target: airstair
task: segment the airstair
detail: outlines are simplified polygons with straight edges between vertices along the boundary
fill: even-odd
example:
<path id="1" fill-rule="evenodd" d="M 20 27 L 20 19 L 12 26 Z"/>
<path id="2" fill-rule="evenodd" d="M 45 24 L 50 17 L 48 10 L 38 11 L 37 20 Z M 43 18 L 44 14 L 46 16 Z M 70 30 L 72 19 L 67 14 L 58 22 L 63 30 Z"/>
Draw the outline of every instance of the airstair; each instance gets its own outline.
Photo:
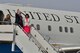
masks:
<path id="1" fill-rule="evenodd" d="M 21 50 L 22 51 L 24 52 L 22 53 L 57 53 L 57 51 L 53 49 L 50 45 L 51 44 L 48 44 L 46 40 L 40 35 L 34 27 L 31 27 L 31 33 L 29 37 L 24 33 L 22 29 L 17 26 L 16 25 L 16 29 L 18 33 L 18 35 L 16 37 L 16 45 L 18 45 L 18 46 Z"/>
<path id="2" fill-rule="evenodd" d="M 18 26 L 17 26 L 13 24 L 11 25 L 0 25 L 0 53 L 57 53 L 57 51 L 53 48 L 52 48 L 50 44 L 48 44 L 46 40 L 42 37 L 34 27 L 31 27 L 31 33 L 28 38 L 27 34 L 24 32 L 23 33 L 23 29 Z"/>
<path id="3" fill-rule="evenodd" d="M 49 43 L 50 37 L 49 37 L 47 41 L 41 34 L 40 36 L 40 33 L 35 29 L 37 28 L 31 27 L 31 35 L 30 33 L 28 37 L 27 35 L 24 31 L 23 33 L 23 29 L 17 25 L 11 24 L 13 25 L 0 25 L 0 53 L 75 53 L 75 52 L 79 53 L 80 51 L 80 47 L 76 46 L 78 47 L 72 47 L 74 46 L 70 47 L 72 46 L 64 47 L 60 48 L 60 45 L 57 45 L 53 46 L 53 45 Z M 68 50 L 64 50 L 63 48 L 70 49 Z"/>

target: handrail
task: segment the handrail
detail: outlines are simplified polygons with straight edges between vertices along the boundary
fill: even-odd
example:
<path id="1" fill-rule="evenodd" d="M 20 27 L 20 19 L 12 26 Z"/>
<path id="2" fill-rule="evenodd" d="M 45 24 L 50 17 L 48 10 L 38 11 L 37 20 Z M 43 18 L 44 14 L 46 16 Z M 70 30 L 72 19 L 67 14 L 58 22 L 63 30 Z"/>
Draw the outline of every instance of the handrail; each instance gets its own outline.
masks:
<path id="1" fill-rule="evenodd" d="M 44 36 L 40 35 L 44 38 L 44 41 L 45 39 L 47 43 L 48 41 L 48 43 L 55 51 L 59 53 L 60 50 L 58 50 L 62 47 L 59 46 L 56 50 L 56 47 L 51 45 L 49 42 L 51 39 L 51 37 L 47 35 L 45 35 L 49 38 L 47 40 Z M 36 30 L 36 28 L 34 27 L 32 28 L 35 28 L 35 29 L 38 33 L 41 34 L 37 31 L 39 30 Z M 66 52 L 61 49 L 62 52 L 64 53 Z M 55 42 L 55 44 L 56 44 L 56 43 Z"/>
<path id="2" fill-rule="evenodd" d="M 60 47 L 58 48 L 58 51 L 55 46 L 53 46 L 49 42 L 52 39 L 50 37 L 47 40 L 41 35 L 44 39 L 53 48 L 53 50 L 55 50 L 56 52 L 59 53 L 59 49 L 60 49 Z M 39 42 L 34 43 L 39 46 L 37 46 L 39 48 L 40 51 L 41 49 L 43 50 L 44 49 L 45 50 L 42 46 L 41 44 L 38 44 Z M 40 34 L 38 31 L 38 30 L 37 31 L 35 27 L 33 27 L 35 31 L 36 30 L 37 32 Z M 62 50 L 63 53 L 66 53 Z M 32 36 L 35 39 L 34 37 Z M 37 40 L 34 40 L 37 41 Z M 43 49 L 42 49 L 43 48 Z"/>
<path id="3" fill-rule="evenodd" d="M 48 51 L 50 53 L 50 51 L 54 51 L 54 53 L 57 52 L 55 49 L 48 49 L 52 47 L 53 48 L 49 43 L 47 43 L 47 41 L 44 38 L 40 38 L 44 40 L 42 42 L 44 41 L 48 46 L 47 46 L 47 48 L 45 46 L 43 47 L 43 43 L 39 42 L 41 47 L 42 46 L 42 47 L 39 48 L 44 48 L 40 50 L 43 50 L 44 49 L 45 51 Z M 35 40 L 36 37 L 37 36 L 36 34 L 34 35 L 32 34 Z M 36 42 L 35 44 L 38 44 L 39 45 L 36 41 L 33 41 Z M 40 41 L 38 39 L 36 39 L 37 41 Z M 33 26 L 34 30 L 36 29 Z M 51 53 L 53 53 L 53 52 L 51 52 Z M 34 32 L 35 33 L 35 32 Z M 40 33 L 39 34 L 40 34 Z M 40 36 L 41 37 L 41 36 Z M 49 45 L 48 45 L 49 44 Z M 49 48 L 48 47 L 49 47 Z M 49 51 L 48 50 L 49 50 Z"/>
<path id="4" fill-rule="evenodd" d="M 51 40 L 51 37 L 47 36 L 48 37 L 50 37 L 46 40 L 44 36 L 41 35 L 44 39 L 45 40 L 49 43 L 48 44 L 52 45 L 48 42 Z M 36 31 L 40 34 L 38 30 L 36 30 L 36 28 L 32 26 Z M 51 47 L 52 47 L 52 46 L 51 45 Z"/>

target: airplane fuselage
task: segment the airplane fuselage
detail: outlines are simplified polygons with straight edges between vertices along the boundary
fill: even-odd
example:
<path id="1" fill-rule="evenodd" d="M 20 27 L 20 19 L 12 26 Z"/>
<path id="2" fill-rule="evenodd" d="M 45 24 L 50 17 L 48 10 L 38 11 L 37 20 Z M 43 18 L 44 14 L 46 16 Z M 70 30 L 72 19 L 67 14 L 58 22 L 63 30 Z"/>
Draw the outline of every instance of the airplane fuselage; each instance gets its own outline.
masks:
<path id="1" fill-rule="evenodd" d="M 53 43 L 57 43 L 72 44 L 79 44 L 80 40 L 79 42 L 80 35 L 79 37 L 80 31 L 79 32 L 80 28 L 80 13 L 78 12 L 74 12 L 64 11 L 49 9 L 37 8 L 29 7 L 19 6 L 5 5 L 0 4 L 0 10 L 2 10 L 6 16 L 6 14 L 8 14 L 12 13 L 10 14 L 15 17 L 15 12 L 13 11 L 17 11 L 15 10 L 20 9 L 21 12 L 29 14 L 30 18 L 30 24 L 31 24 L 38 30 L 40 34 L 42 34 L 43 37 L 48 38 L 50 37 L 52 41 L 49 42 Z M 13 23 L 15 22 L 15 18 L 11 17 L 13 18 L 11 18 Z M 10 13 L 6 10 L 8 9 L 10 12 Z M 21 16 L 25 17 L 23 15 Z M 24 20 L 25 18 L 22 19 Z"/>

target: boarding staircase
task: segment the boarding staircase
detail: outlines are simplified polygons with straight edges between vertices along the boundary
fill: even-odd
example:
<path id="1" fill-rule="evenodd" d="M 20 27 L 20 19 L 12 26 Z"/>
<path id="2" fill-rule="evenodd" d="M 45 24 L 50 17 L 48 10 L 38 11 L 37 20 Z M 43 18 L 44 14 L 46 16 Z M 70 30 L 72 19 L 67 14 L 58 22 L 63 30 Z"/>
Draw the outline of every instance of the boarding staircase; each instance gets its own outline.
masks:
<path id="1" fill-rule="evenodd" d="M 24 32 L 23 33 L 23 29 L 20 27 L 13 24 L 11 25 L 0 25 L 0 53 L 57 53 L 57 51 L 53 48 L 52 48 L 50 44 L 48 44 L 46 40 L 40 35 L 34 27 L 31 27 L 31 33 L 28 38 L 27 34 Z"/>
<path id="2" fill-rule="evenodd" d="M 42 37 L 34 27 L 31 27 L 31 35 L 30 33 L 29 37 L 25 34 L 27 33 L 22 32 L 24 31 L 20 29 L 22 28 L 20 28 L 17 26 L 16 25 L 16 29 L 17 31 L 19 36 L 16 36 L 16 45 L 18 45 L 18 46 L 21 50 L 22 51 L 24 52 L 22 53 L 57 53 L 57 51 L 53 48 L 52 48 L 50 44 L 48 44 L 46 40 Z"/>
<path id="3" fill-rule="evenodd" d="M 80 50 L 68 51 L 63 51 L 59 48 L 54 47 L 56 46 L 51 46 L 53 45 L 49 43 L 50 37 L 49 37 L 48 41 L 44 38 L 42 38 L 44 37 L 40 35 L 40 33 L 35 29 L 37 28 L 31 27 L 31 35 L 30 33 L 28 37 L 27 35 L 24 31 L 23 33 L 23 30 L 20 26 L 12 24 L 13 25 L 0 25 L 0 53 L 75 53 L 73 52 L 78 51 Z"/>

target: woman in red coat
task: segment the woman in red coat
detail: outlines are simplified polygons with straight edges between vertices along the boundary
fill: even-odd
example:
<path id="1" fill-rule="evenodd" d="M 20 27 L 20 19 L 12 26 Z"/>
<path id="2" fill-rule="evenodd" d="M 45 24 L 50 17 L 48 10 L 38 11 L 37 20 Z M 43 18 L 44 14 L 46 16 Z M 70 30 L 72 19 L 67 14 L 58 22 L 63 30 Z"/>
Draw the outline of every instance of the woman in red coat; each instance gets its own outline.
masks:
<path id="1" fill-rule="evenodd" d="M 28 35 L 30 32 L 30 30 L 29 21 L 30 23 L 29 19 L 29 15 L 27 13 L 25 16 L 26 22 L 25 26 L 23 26 L 24 33 L 25 31 Z"/>

